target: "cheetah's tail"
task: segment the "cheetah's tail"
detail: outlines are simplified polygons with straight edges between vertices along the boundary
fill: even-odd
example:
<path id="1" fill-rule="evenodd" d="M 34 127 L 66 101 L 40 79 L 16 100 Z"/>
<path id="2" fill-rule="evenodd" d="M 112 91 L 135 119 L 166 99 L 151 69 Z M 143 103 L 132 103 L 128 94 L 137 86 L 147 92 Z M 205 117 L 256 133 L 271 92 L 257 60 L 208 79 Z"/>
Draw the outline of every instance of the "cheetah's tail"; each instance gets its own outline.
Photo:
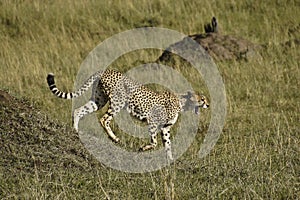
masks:
<path id="1" fill-rule="evenodd" d="M 102 73 L 103 72 L 97 72 L 88 78 L 82 86 L 77 91 L 73 92 L 63 92 L 59 90 L 56 86 L 55 82 L 54 75 L 53 73 L 49 73 L 47 77 L 47 81 L 49 88 L 53 94 L 60 98 L 69 99 L 75 98 L 82 95 L 85 91 L 87 91 L 96 80 L 99 79 Z"/>

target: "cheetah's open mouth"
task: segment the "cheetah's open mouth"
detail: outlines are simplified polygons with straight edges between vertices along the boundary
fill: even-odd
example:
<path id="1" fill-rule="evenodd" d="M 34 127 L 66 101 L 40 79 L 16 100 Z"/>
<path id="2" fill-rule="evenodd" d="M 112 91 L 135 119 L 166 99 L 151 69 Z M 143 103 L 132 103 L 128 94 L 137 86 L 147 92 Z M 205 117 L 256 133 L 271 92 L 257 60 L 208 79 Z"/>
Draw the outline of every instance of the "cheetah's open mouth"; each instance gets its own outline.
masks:
<path id="1" fill-rule="evenodd" d="M 198 115 L 199 113 L 199 109 L 200 107 L 205 108 L 205 109 L 209 107 L 209 104 L 204 104 L 206 103 L 203 104 L 199 106 L 195 106 L 194 112 L 196 112 L 194 113 Z"/>
<path id="2" fill-rule="evenodd" d="M 210 106 L 207 104 L 205 104 L 201 107 L 204 108 L 208 108 Z"/>

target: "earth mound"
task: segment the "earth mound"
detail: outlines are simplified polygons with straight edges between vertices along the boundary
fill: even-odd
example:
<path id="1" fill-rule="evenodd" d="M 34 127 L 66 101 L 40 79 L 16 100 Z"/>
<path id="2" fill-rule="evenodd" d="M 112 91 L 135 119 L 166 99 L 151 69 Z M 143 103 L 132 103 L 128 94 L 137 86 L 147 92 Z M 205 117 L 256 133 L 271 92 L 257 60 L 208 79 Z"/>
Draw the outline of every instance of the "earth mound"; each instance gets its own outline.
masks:
<path id="1" fill-rule="evenodd" d="M 12 96 L 8 93 L 0 90 L 0 150 L 1 154 L 0 161 L 0 171 L 4 172 L 4 177 L 0 177 L 4 179 L 9 178 L 9 174 L 13 174 L 21 172 L 27 173 L 31 173 L 35 170 L 45 170 L 61 168 L 72 168 L 72 167 L 85 169 L 90 163 L 95 163 L 89 154 L 82 145 L 76 132 L 70 127 L 57 121 L 50 119 L 47 115 L 43 113 L 28 101 L 24 99 L 19 99 Z"/>

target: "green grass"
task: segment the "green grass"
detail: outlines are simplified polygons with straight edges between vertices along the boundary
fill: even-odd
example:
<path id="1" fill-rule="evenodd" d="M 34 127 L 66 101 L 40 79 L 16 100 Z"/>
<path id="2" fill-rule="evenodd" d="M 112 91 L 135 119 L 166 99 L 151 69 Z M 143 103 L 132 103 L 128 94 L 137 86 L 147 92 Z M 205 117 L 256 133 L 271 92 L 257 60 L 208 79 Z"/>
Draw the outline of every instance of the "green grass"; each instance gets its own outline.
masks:
<path id="1" fill-rule="evenodd" d="M 44 199 L 81 199 L 85 198 L 104 199 L 295 199 L 299 196 L 299 164 L 300 78 L 300 53 L 299 49 L 300 27 L 299 2 L 295 1 L 181 1 L 177 3 L 170 1 L 120 1 L 80 1 L 53 1 L 45 3 L 41 1 L 0 2 L 0 87 L 19 98 L 9 103 L 1 103 L 0 144 L 0 198 L 7 199 L 29 198 Z M 91 50 L 102 41 L 115 34 L 135 27 L 152 26 L 174 29 L 188 35 L 203 32 L 203 25 L 211 20 L 211 16 L 216 16 L 220 24 L 222 33 L 237 35 L 264 46 L 261 58 L 248 61 L 217 62 L 219 70 L 225 84 L 228 104 L 226 123 L 222 134 L 217 144 L 209 156 L 199 160 L 197 153 L 203 141 L 210 118 L 206 116 L 201 120 L 203 131 L 198 133 L 193 144 L 188 150 L 175 164 L 156 172 L 140 174 L 130 174 L 113 170 L 96 161 L 82 145 L 77 135 L 71 128 L 71 103 L 54 97 L 50 92 L 45 79 L 48 72 L 56 73 L 57 83 L 63 90 L 71 90 L 81 63 Z M 156 60 L 161 52 L 157 51 L 142 51 L 128 54 L 116 61 L 112 67 L 119 68 L 124 71 L 132 66 Z M 193 84 L 198 91 L 207 91 L 205 87 L 194 80 Z M 130 148 L 130 143 L 135 148 L 137 142 L 123 137 Z"/>

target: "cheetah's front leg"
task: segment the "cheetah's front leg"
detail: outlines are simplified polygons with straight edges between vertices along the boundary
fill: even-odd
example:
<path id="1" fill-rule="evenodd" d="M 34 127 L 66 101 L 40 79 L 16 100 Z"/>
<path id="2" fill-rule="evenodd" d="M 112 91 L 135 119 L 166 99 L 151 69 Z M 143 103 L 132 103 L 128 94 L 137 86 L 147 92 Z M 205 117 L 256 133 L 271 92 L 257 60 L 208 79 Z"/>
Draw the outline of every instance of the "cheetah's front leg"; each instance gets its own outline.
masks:
<path id="1" fill-rule="evenodd" d="M 173 160 L 173 158 L 171 150 L 171 146 L 170 133 L 170 129 L 172 125 L 167 125 L 169 126 L 164 126 L 166 127 L 162 128 L 162 140 L 164 144 L 165 149 L 167 156 L 170 160 Z"/>
<path id="2" fill-rule="evenodd" d="M 163 128 L 162 129 L 162 139 L 164 144 L 167 157 L 169 160 L 173 160 L 173 158 L 171 150 L 170 130 L 170 129 L 173 124 L 169 124 L 171 125 L 166 126 Z M 150 127 L 149 125 L 150 139 L 150 144 L 144 146 L 139 149 L 142 151 L 144 151 L 152 149 L 156 147 L 157 145 L 157 135 L 158 127 L 155 125 L 151 125 Z"/>
<path id="3" fill-rule="evenodd" d="M 157 133 L 158 129 L 157 125 L 154 124 L 150 124 L 149 126 L 150 140 L 150 144 L 143 146 L 140 148 L 140 151 L 145 151 L 155 148 L 157 145 Z"/>

